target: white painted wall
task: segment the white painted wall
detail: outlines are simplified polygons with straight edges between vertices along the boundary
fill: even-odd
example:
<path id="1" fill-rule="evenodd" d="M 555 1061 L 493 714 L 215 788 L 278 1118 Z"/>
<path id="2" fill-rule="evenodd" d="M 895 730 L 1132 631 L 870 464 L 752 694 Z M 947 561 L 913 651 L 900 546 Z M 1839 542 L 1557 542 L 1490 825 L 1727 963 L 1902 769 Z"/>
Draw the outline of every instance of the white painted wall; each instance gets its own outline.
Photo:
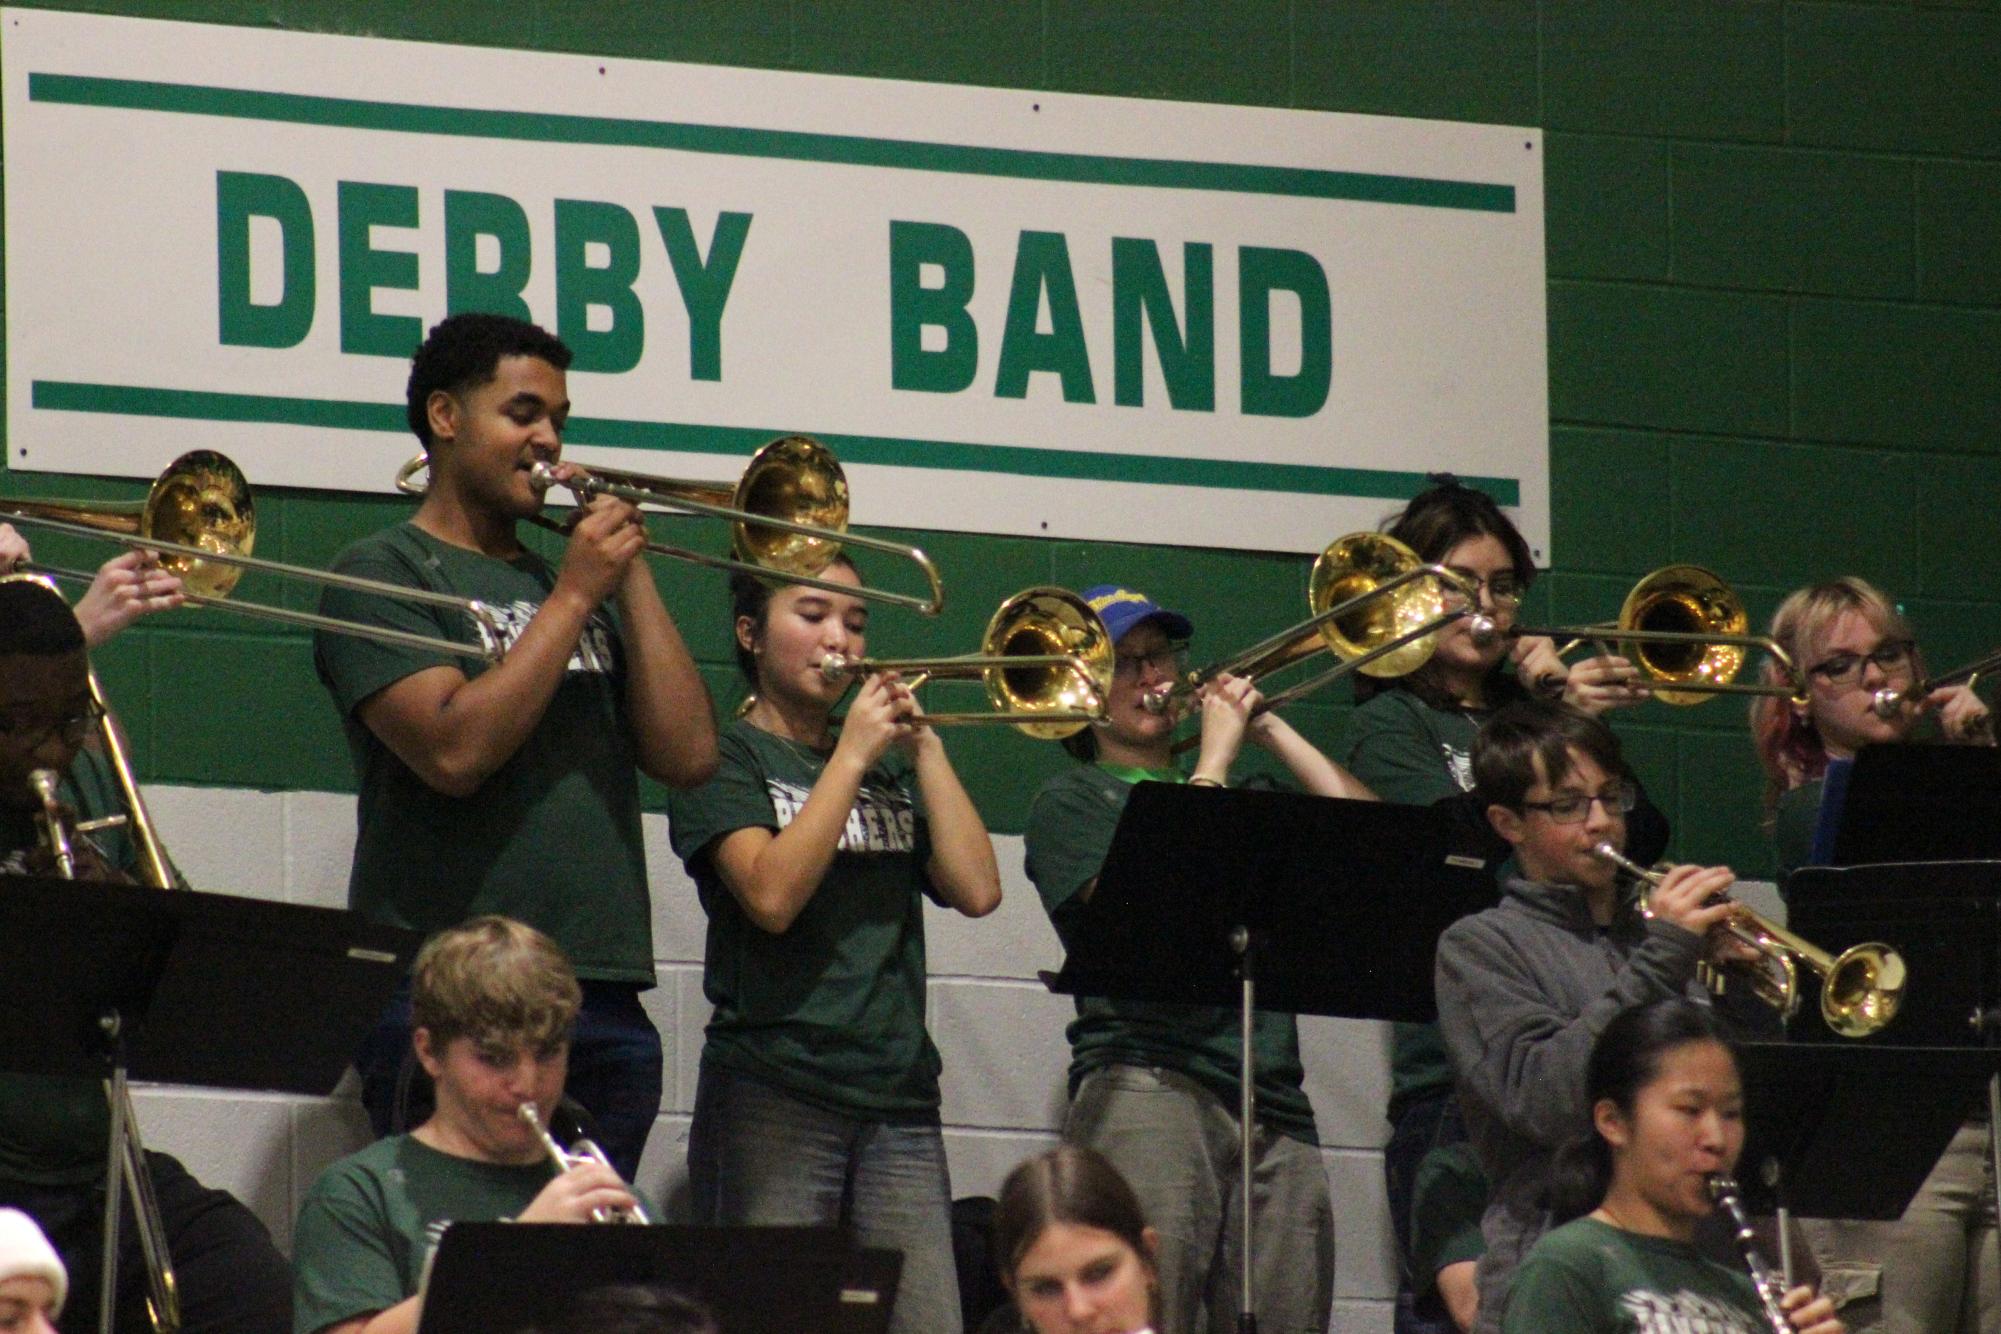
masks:
<path id="1" fill-rule="evenodd" d="M 1059 966 L 1062 952 L 1022 868 L 1022 841 L 997 839 L 1005 886 L 1003 907 L 979 922 L 930 908 L 930 1025 L 944 1058 L 943 1113 L 955 1195 L 990 1194 L 1018 1160 L 1054 1142 L 1064 1103 L 1069 1001 L 1044 991 L 1036 970 Z M 203 1182 L 233 1191 L 262 1217 L 288 1252 L 293 1217 L 303 1192 L 324 1166 L 367 1142 L 366 1121 L 348 1088 L 320 1100 L 147 1085 L 136 1094 L 148 1143 L 181 1157 Z M 1307 1018 L 1301 1024 L 1308 1088 L 1315 1105 L 1336 1212 L 1338 1255 L 1335 1328 L 1350 1334 L 1387 1334 L 1395 1274 L 1379 1163 L 1388 1086 L 1388 1027 L 1376 1023 Z M 353 799 L 342 794 L 158 787 L 146 793 L 164 839 L 193 884 L 209 890 L 341 908 L 353 838 Z M 638 1182 L 658 1200 L 683 1198 L 685 1141 L 707 1008 L 700 989 L 704 922 L 691 882 L 669 848 L 664 817 L 648 816 L 644 830 L 653 887 L 660 985 L 645 998 L 665 1044 L 666 1076 L 662 1110 Z M 1762 911 L 1777 904 L 1768 891 L 1749 896 Z"/>

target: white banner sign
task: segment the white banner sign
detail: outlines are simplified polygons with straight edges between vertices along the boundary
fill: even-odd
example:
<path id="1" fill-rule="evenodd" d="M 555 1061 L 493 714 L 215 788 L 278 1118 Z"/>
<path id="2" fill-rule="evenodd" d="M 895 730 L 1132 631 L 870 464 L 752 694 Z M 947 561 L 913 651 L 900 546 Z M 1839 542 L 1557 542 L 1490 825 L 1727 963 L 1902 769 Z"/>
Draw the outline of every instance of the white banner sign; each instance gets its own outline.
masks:
<path id="1" fill-rule="evenodd" d="M 796 431 L 820 436 L 848 465 L 858 523 L 1302 552 L 1376 521 L 1434 470 L 1451 470 L 1509 504 L 1536 549 L 1549 552 L 1541 135 L 1508 127 L 985 89 L 423 44 L 10 9 L 3 11 L 8 462 L 14 467 L 148 477 L 185 448 L 220 448 L 261 484 L 383 491 L 415 444 L 402 423 L 406 360 L 430 323 L 458 308 L 512 312 L 552 328 L 575 349 L 569 450 L 579 461 L 723 481 L 763 438 Z"/>

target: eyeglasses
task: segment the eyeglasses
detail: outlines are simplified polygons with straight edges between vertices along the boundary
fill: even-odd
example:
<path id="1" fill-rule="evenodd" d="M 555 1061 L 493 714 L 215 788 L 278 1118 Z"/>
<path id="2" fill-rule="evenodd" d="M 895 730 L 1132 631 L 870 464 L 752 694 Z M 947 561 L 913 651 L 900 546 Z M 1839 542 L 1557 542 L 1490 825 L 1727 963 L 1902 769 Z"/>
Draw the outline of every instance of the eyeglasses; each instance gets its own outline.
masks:
<path id="1" fill-rule="evenodd" d="M 58 737 L 65 746 L 74 747 L 81 745 L 104 713 L 94 700 L 85 705 L 80 712 L 53 722 L 36 722 L 13 719 L 0 719 L 0 736 L 4 736 L 10 744 L 26 749 L 39 747 L 52 737 Z"/>
<path id="2" fill-rule="evenodd" d="M 1603 806 L 1608 813 L 1627 814 L 1636 807 L 1638 796 L 1637 788 L 1632 783 L 1621 783 L 1605 792 L 1595 795 L 1566 795 L 1544 802 L 1520 802 L 1521 809 L 1543 811 L 1554 823 L 1571 824 L 1582 822 L 1587 818 L 1590 807 L 1595 802 Z"/>
<path id="3" fill-rule="evenodd" d="M 1475 598 L 1483 587 L 1491 604 L 1497 610 L 1511 610 L 1519 606 L 1525 591 L 1514 571 L 1502 571 L 1483 577 L 1472 571 L 1451 567 L 1447 567 L 1473 587 Z M 1461 609 L 1468 605 L 1466 598 L 1456 587 L 1447 584 L 1443 590 L 1443 603 L 1447 609 Z"/>
<path id="4" fill-rule="evenodd" d="M 1910 668 L 1914 644 L 1909 640 L 1900 639 L 1883 642 L 1872 652 L 1862 655 L 1848 653 L 1838 654 L 1808 669 L 1809 674 L 1820 678 L 1832 686 L 1847 687 L 1859 684 L 1868 665 L 1873 665 L 1885 676 Z"/>
<path id="5" fill-rule="evenodd" d="M 1116 676 L 1134 679 L 1144 675 L 1149 667 L 1162 674 L 1178 676 L 1186 666 L 1188 647 L 1184 644 L 1170 644 L 1148 653 L 1115 653 L 1114 658 L 1114 671 Z"/>

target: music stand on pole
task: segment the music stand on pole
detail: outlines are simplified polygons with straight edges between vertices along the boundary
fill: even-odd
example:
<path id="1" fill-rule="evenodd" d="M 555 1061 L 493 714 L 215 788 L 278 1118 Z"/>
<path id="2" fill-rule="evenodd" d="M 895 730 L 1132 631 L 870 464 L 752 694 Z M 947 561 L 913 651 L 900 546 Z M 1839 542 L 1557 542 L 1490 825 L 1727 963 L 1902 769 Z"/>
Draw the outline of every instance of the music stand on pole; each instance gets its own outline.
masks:
<path id="1" fill-rule="evenodd" d="M 395 989 L 415 948 L 413 933 L 364 921 L 353 913 L 213 894 L 35 877 L 7 877 L 0 885 L 0 1060 L 8 1072 L 105 1080 L 111 1115 L 100 1327 L 108 1334 L 115 1306 L 120 1194 L 124 1189 L 127 1145 L 133 1170 L 144 1170 L 136 1127 L 125 1127 L 127 1079 L 325 1095 L 336 1085 L 359 1043 Z"/>
<path id="2" fill-rule="evenodd" d="M 1065 966 L 1043 980 L 1055 993 L 1239 1009 L 1241 1029 L 1240 1159 L 1243 1206 L 1239 1334 L 1254 1334 L 1252 1135 L 1255 1112 L 1255 1061 L 1251 1037 L 1254 1010 L 1423 1022 L 1435 1018 L 1433 963 L 1438 935 L 1452 922 L 1495 901 L 1494 883 L 1480 854 L 1456 845 L 1446 814 L 1433 808 L 1324 798 L 1286 792 L 1142 782 L 1130 794 L 1092 896 L 1067 931 Z"/>

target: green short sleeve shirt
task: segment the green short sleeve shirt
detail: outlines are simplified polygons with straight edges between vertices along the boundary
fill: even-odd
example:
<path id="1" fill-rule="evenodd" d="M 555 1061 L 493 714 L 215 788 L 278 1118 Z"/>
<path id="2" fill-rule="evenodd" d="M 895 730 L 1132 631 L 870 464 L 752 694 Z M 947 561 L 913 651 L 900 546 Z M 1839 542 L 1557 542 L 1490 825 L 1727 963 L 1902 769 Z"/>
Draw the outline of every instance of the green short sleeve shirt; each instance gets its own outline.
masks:
<path id="1" fill-rule="evenodd" d="M 1538 1241 L 1517 1272 L 1501 1319 L 1502 1334 L 1675 1334 L 1696 1329 L 1712 1334 L 1768 1334 L 1749 1275 L 1717 1265 L 1689 1246 L 1672 1240 L 1629 1233 L 1587 1216 L 1555 1229 Z"/>
<path id="2" fill-rule="evenodd" d="M 315 634 L 315 665 L 342 718 L 358 782 L 358 834 L 349 888 L 350 906 L 369 917 L 427 934 L 485 912 L 502 914 L 535 925 L 562 945 L 582 979 L 653 982 L 650 908 L 641 834 L 636 754 L 624 700 L 624 652 L 616 616 L 601 608 L 583 632 L 561 684 L 528 739 L 472 796 L 453 798 L 430 787 L 360 720 L 359 707 L 377 692 L 424 669 L 449 665 L 473 677 L 485 668 L 476 660 L 321 631 Z M 357 542 L 334 562 L 336 571 L 481 600 L 496 609 L 510 644 L 536 614 L 554 584 L 554 570 L 531 552 L 506 562 L 442 542 L 407 523 Z M 351 620 L 476 644 L 483 633 L 464 612 L 334 588 L 322 598 L 321 612 Z"/>
<path id="3" fill-rule="evenodd" d="M 1073 1052 L 1070 1080 L 1072 1093 L 1089 1071 L 1115 1063 L 1173 1069 L 1208 1088 L 1234 1110 L 1239 1097 L 1242 1048 L 1240 1015 L 1229 1008 L 1125 1001 L 1079 997 L 1076 1018 L 1067 1029 Z M 1097 765 L 1081 765 L 1061 773 L 1044 785 L 1032 803 L 1025 833 L 1028 874 L 1066 947 L 1083 887 L 1098 876 L 1134 782 L 1147 775 L 1180 782 L 1179 774 L 1125 775 Z M 1259 1011 L 1254 1014 L 1253 1053 L 1257 1068 L 1256 1089 L 1260 1118 L 1290 1137 L 1315 1145 L 1318 1141 L 1312 1107 L 1304 1091 L 1296 1021 L 1292 1015 Z"/>
<path id="4" fill-rule="evenodd" d="M 827 756 L 738 719 L 720 736 L 718 771 L 708 784 L 669 796 L 670 832 L 675 851 L 685 862 L 709 919 L 704 970 L 704 992 L 714 1009 L 706 1031 L 703 1063 L 766 1081 L 810 1103 L 863 1119 L 932 1120 L 938 1115 L 940 1058 L 925 1026 L 926 965 L 922 897 L 935 894 L 928 875 L 929 835 L 910 762 L 895 749 L 867 773 L 829 870 L 802 912 L 785 932 L 773 935 L 752 922 L 722 880 L 710 856 L 717 841 L 742 828 L 783 830 L 802 808 L 825 767 Z"/>

